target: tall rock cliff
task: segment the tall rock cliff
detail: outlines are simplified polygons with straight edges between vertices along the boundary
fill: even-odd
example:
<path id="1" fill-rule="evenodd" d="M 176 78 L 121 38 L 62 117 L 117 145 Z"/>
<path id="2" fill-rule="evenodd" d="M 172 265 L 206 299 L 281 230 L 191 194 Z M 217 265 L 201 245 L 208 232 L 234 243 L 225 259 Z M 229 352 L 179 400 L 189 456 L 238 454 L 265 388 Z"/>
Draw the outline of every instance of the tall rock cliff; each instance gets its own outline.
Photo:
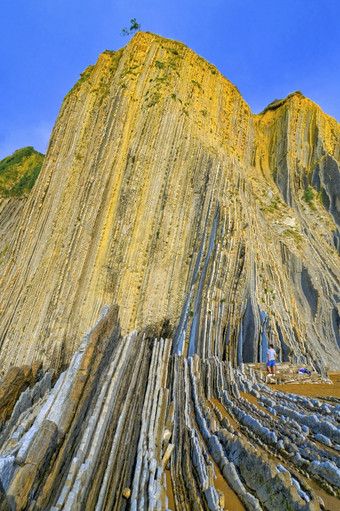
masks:
<path id="1" fill-rule="evenodd" d="M 260 115 L 253 115 L 236 88 L 211 65 L 182 44 L 140 31 L 123 50 L 102 53 L 95 66 L 89 66 L 64 100 L 52 134 L 42 172 L 26 204 L 20 224 L 10 244 L 1 281 L 0 363 L 4 367 L 41 360 L 58 370 L 67 365 L 88 328 L 95 323 L 103 306 L 117 304 L 123 336 L 134 328 L 173 338 L 172 352 L 186 355 L 215 356 L 233 363 L 262 361 L 270 339 L 279 347 L 280 359 L 311 363 L 317 368 L 334 366 L 339 359 L 339 315 L 340 125 L 298 92 L 271 104 Z"/>
<path id="2" fill-rule="evenodd" d="M 336 510 L 340 493 L 340 438 L 339 399 L 332 397 L 314 399 L 276 391 L 263 383 L 264 364 L 241 364 L 265 359 L 268 341 L 274 341 L 282 361 L 310 362 L 310 371 L 339 362 L 339 156 L 340 126 L 299 92 L 272 104 L 255 117 L 234 86 L 213 67 L 183 45 L 151 34 L 138 33 L 122 51 L 103 53 L 95 66 L 88 68 L 65 99 L 53 131 L 43 169 L 20 214 L 0 209 L 0 227 L 11 221 L 13 235 L 5 252 L 0 287 L 1 313 L 1 369 L 9 369 L 0 381 L 0 508 L 6 510 L 181 510 Z M 295 373 L 300 366 L 279 364 L 279 378 L 306 377 Z M 323 379 L 314 373 L 314 381 Z"/>

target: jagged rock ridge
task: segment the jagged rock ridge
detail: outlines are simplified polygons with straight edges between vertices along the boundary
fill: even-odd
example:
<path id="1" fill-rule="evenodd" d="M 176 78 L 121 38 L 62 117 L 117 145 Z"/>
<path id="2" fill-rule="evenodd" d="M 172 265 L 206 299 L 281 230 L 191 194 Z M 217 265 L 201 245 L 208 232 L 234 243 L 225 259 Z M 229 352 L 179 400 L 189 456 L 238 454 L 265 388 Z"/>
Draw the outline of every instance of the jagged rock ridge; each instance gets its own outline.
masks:
<path id="1" fill-rule="evenodd" d="M 336 366 L 339 356 L 339 189 L 333 185 L 339 178 L 340 125 L 298 92 L 254 117 L 236 88 L 213 67 L 182 44 L 150 34 L 138 33 L 123 50 L 102 53 L 96 65 L 88 68 L 65 99 L 52 134 L 44 165 L 6 256 L 6 263 L 1 282 L 1 361 L 3 368 L 43 359 L 45 367 L 53 366 L 58 370 L 67 366 L 85 331 L 95 322 L 104 304 L 118 304 L 122 333 L 148 328 L 155 335 L 173 337 L 172 352 L 228 360 L 234 364 L 263 360 L 269 339 L 279 347 L 280 359 L 311 363 L 316 368 Z"/>

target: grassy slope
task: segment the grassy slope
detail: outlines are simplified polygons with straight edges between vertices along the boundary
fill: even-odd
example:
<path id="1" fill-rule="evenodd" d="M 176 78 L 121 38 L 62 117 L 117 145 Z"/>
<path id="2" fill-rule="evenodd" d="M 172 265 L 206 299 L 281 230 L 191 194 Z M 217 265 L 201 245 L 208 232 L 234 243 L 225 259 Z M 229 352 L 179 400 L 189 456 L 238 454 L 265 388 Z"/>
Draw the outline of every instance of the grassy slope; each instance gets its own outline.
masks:
<path id="1" fill-rule="evenodd" d="M 0 196 L 7 197 L 19 197 L 28 194 L 32 188 L 38 176 L 42 166 L 44 158 L 44 155 L 34 150 L 34 147 L 25 147 L 14 152 L 14 154 L 5 158 L 0 161 Z"/>

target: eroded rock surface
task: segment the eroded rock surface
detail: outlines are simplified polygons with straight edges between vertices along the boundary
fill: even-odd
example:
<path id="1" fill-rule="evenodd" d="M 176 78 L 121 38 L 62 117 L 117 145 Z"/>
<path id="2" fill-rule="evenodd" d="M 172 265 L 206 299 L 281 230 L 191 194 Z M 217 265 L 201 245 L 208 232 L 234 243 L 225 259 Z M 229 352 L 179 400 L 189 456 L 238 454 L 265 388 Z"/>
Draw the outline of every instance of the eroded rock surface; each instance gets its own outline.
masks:
<path id="1" fill-rule="evenodd" d="M 19 397 L 24 390 L 36 383 L 43 364 L 39 362 L 31 366 L 13 367 L 9 369 L 5 376 L 1 381 L 0 392 L 0 427 L 11 415 L 14 407 Z"/>
<path id="2" fill-rule="evenodd" d="M 173 337 L 172 353 L 229 360 L 234 364 L 264 361 L 269 340 L 278 345 L 280 360 L 311 364 L 314 369 L 337 366 L 339 358 L 339 187 L 340 125 L 298 92 L 284 100 L 275 102 L 261 114 L 254 116 L 234 85 L 220 75 L 217 69 L 180 43 L 140 32 L 121 51 L 102 53 L 94 67 L 90 66 L 64 100 L 51 138 L 43 169 L 22 213 L 22 219 L 9 247 L 0 285 L 0 360 L 2 367 L 18 366 L 42 359 L 45 366 L 61 370 L 68 365 L 86 330 L 94 324 L 104 304 L 119 304 L 122 334 L 150 329 L 155 335 Z"/>
<path id="3" fill-rule="evenodd" d="M 21 215 L 28 195 L 33 187 L 42 167 L 44 155 L 34 150 L 33 146 L 16 150 L 12 155 L 7 157 L 0 161 L 0 273 L 3 267 L 13 234 L 16 229 L 21 227 Z"/>
<path id="4" fill-rule="evenodd" d="M 42 171 L 25 205 L 0 201 L 0 248 L 3 266 L 0 283 L 0 364 L 4 375 L 0 387 L 0 508 L 16 510 L 221 510 L 336 510 L 340 489 L 340 404 L 274 391 L 251 365 L 265 362 L 269 341 L 274 342 L 280 361 L 301 364 L 324 375 L 326 367 L 338 368 L 340 339 L 339 224 L 339 180 L 340 126 L 299 92 L 270 105 L 255 117 L 234 86 L 211 65 L 180 43 L 139 32 L 122 51 L 102 53 L 95 66 L 90 66 L 64 100 L 52 136 Z"/>
<path id="5" fill-rule="evenodd" d="M 42 385 L 43 378 L 30 390 L 32 401 L 4 425 L 0 442 L 0 495 L 5 509 L 24 510 L 121 510 L 125 509 L 220 510 L 318 510 L 324 508 L 320 495 L 328 495 L 332 505 L 337 506 L 340 489 L 340 426 L 339 405 L 273 390 L 259 381 L 253 370 L 232 369 L 231 364 L 212 357 L 204 360 L 196 355 L 187 359 L 180 355 L 171 355 L 171 340 L 152 338 L 136 331 L 122 337 L 117 317 L 117 309 L 103 311 L 102 318 L 85 337 L 66 371 L 62 373 L 53 387 Z M 324 509 L 336 509 L 329 506 L 329 500 Z"/>

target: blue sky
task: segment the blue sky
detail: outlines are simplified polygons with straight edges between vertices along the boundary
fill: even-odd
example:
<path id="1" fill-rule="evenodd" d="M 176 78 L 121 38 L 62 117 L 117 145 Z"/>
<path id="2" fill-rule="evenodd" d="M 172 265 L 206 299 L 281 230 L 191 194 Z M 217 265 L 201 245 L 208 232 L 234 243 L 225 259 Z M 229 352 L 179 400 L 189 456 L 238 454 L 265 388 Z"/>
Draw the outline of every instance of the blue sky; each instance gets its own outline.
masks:
<path id="1" fill-rule="evenodd" d="M 127 43 L 127 39 L 120 35 L 123 27 L 128 26 L 131 18 L 136 17 L 143 29 L 181 41 L 212 63 L 231 81 L 236 85 L 255 114 L 275 99 L 284 97 L 297 89 L 321 106 L 324 111 L 340 121 L 340 0 L 204 0 L 138 1 L 118 0 L 1 0 L 0 27 L 0 159 L 23 146 L 32 145 L 41 152 L 45 152 L 50 134 L 64 96 L 77 80 L 81 72 L 89 65 L 95 63 L 99 54 L 106 49 L 116 50 Z"/>

